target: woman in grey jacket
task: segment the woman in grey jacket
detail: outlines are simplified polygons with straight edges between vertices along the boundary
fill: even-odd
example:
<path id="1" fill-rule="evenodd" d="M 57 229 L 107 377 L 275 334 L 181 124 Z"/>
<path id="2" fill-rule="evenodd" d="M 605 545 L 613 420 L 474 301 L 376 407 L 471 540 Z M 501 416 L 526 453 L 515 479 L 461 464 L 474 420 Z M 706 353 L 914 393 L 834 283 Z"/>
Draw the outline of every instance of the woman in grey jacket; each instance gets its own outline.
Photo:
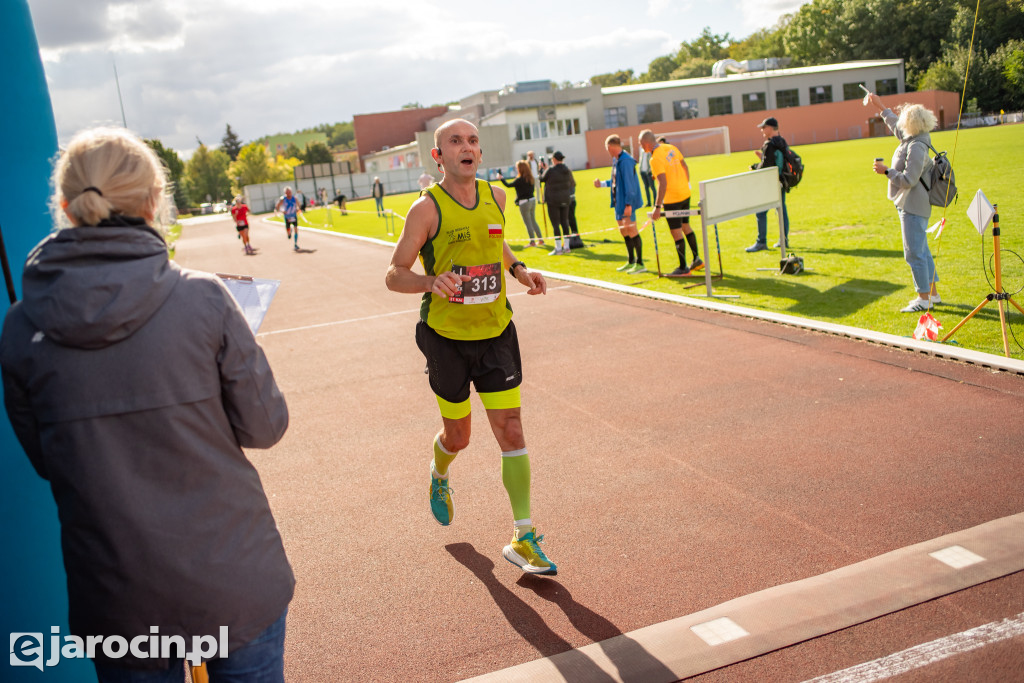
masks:
<path id="1" fill-rule="evenodd" d="M 920 104 L 902 106 L 899 116 L 883 105 L 879 97 L 872 93 L 865 98 L 880 111 L 884 121 L 900 142 L 894 153 L 890 168 L 878 159 L 873 164 L 874 171 L 888 178 L 888 198 L 894 202 L 900 218 L 905 259 L 911 268 L 915 291 L 919 294 L 900 311 L 912 313 L 926 311 L 941 301 L 936 285 L 938 279 L 933 258 L 928 247 L 926 230 L 931 211 L 928 193 L 920 181 L 923 175 L 929 171 L 932 163 L 928 156 L 930 141 L 929 131 L 936 127 L 937 122 L 933 113 Z"/>
<path id="2" fill-rule="evenodd" d="M 217 277 L 183 269 L 169 261 L 165 242 L 151 224 L 161 213 L 166 179 L 158 158 L 142 140 L 122 129 L 96 129 L 77 134 L 58 161 L 54 172 L 55 202 L 75 226 L 53 232 L 30 253 L 23 272 L 23 300 L 9 308 L 0 342 L 5 405 L 16 434 L 37 473 L 50 483 L 61 523 L 61 541 L 68 586 L 70 628 L 75 636 L 119 637 L 142 646 L 113 659 L 96 647 L 99 680 L 132 680 L 132 669 L 167 669 L 170 680 L 183 680 L 183 658 L 193 654 L 199 637 L 224 644 L 208 667 L 212 681 L 242 667 L 267 671 L 267 680 L 283 680 L 284 617 L 294 589 L 294 578 L 258 475 L 241 447 L 268 448 L 282 438 L 288 423 L 287 408 L 267 361 L 233 298 Z M 150 648 L 154 634 L 183 637 L 187 650 Z"/>

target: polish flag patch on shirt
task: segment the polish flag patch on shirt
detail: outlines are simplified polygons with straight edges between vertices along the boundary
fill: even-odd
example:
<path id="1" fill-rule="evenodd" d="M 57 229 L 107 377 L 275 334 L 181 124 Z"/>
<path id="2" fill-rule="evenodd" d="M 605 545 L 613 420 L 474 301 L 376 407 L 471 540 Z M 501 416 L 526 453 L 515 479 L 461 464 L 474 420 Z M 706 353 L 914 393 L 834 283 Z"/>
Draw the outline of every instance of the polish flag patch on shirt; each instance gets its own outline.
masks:
<path id="1" fill-rule="evenodd" d="M 502 226 L 498 224 L 488 224 L 488 229 L 489 237 L 494 238 L 502 238 Z"/>

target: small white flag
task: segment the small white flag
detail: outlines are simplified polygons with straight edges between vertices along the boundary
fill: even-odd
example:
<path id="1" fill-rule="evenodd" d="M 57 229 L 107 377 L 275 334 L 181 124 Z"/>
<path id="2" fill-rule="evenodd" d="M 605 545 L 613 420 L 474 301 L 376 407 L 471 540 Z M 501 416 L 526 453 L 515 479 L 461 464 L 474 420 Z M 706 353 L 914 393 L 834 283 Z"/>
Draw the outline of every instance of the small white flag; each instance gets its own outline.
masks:
<path id="1" fill-rule="evenodd" d="M 936 232 L 934 239 L 938 239 L 941 235 L 944 228 L 945 223 L 945 219 L 944 217 L 941 219 L 932 226 L 926 230 L 926 233 L 931 233 Z"/>

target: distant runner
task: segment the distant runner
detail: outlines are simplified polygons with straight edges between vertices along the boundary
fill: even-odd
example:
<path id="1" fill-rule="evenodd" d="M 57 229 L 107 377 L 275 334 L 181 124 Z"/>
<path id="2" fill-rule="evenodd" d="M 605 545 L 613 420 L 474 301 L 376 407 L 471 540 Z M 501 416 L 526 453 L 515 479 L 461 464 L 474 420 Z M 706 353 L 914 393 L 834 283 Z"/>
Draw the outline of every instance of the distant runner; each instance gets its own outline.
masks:
<path id="1" fill-rule="evenodd" d="M 230 211 L 232 216 L 235 221 L 236 229 L 243 242 L 245 253 L 250 256 L 256 252 L 250 245 L 249 232 L 249 226 L 247 218 L 249 207 L 244 203 L 244 199 L 242 195 L 238 195 L 235 199 Z"/>
<path id="2" fill-rule="evenodd" d="M 292 187 L 286 187 L 284 193 L 275 206 L 275 214 L 283 209 L 287 238 L 292 239 L 294 229 L 294 250 L 298 252 L 298 214 L 301 210 L 299 207 L 298 202 L 292 191 Z"/>

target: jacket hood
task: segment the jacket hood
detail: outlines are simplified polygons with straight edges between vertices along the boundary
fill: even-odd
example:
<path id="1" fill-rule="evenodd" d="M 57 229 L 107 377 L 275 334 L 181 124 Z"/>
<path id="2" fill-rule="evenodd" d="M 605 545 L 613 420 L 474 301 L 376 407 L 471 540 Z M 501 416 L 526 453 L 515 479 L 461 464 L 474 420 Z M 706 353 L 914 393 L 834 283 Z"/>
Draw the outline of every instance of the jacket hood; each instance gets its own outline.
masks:
<path id="1" fill-rule="evenodd" d="M 44 239 L 28 256 L 23 275 L 24 311 L 29 320 L 50 339 L 64 346 L 89 349 L 106 347 L 130 336 L 151 318 L 168 297 L 178 281 L 179 268 L 169 261 L 166 244 L 159 234 L 141 219 L 114 217 L 97 225 L 61 229 Z"/>

